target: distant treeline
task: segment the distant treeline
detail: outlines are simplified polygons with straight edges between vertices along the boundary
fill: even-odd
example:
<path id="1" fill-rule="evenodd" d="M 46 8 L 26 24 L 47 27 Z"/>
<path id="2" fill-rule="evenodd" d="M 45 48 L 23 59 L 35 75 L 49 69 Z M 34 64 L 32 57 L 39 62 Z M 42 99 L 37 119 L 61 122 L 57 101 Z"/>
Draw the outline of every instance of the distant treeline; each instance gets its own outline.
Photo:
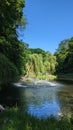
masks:
<path id="1" fill-rule="evenodd" d="M 23 15 L 23 9 L 25 6 L 25 1 L 23 0 L 9 0 L 11 1 L 3 0 L 5 1 L 0 1 L 0 84 L 5 83 L 13 82 L 18 76 L 26 75 L 29 76 L 36 76 L 46 74 L 46 75 L 50 74 L 59 73 L 72 73 L 73 71 L 73 38 L 66 40 L 65 40 L 60 43 L 58 48 L 54 55 L 49 52 L 45 52 L 45 51 L 39 48 L 35 49 L 29 48 L 28 44 L 24 43 L 23 42 L 18 40 L 18 33 L 17 29 L 24 29 L 24 28 L 26 24 L 26 20 Z"/>

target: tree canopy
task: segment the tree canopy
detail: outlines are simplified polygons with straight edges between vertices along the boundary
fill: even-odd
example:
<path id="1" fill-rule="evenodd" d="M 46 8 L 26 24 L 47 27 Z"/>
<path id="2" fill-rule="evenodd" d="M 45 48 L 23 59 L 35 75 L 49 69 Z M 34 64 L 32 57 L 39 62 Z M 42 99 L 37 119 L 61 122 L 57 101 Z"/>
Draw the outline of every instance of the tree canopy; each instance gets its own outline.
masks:
<path id="1" fill-rule="evenodd" d="M 25 1 L 23 0 L 6 0 L 2 1 L 0 0 L 0 55 L 2 55 L 6 57 L 7 65 L 8 63 L 8 61 L 11 66 L 13 66 L 10 64 L 13 64 L 14 68 L 16 68 L 19 74 L 21 75 L 26 73 L 25 63 L 27 58 L 26 57 L 26 51 L 28 47 L 27 48 L 27 44 L 23 43 L 22 42 L 18 40 L 17 29 L 20 25 L 20 27 L 24 27 L 26 22 L 25 18 L 23 16 L 23 9 L 25 6 Z M 1 72 L 3 70 L 0 70 L 0 74 Z M 6 64 L 5 61 L 4 63 Z M 13 75 L 15 75 L 14 73 Z"/>
<path id="2" fill-rule="evenodd" d="M 48 52 L 43 51 L 45 50 L 40 49 L 36 48 L 38 49 L 29 49 L 29 55 L 28 53 L 29 57 L 28 55 L 29 59 L 26 65 L 27 70 L 27 74 L 28 76 L 33 75 L 37 75 L 35 76 L 46 74 L 46 73 L 49 74 L 53 74 L 55 71 L 56 61 L 56 57 L 50 53 Z"/>
<path id="3" fill-rule="evenodd" d="M 73 38 L 69 38 L 71 39 L 64 40 L 60 43 L 58 48 L 56 52 L 55 53 L 57 60 L 57 64 L 56 69 L 57 73 L 73 73 Z"/>

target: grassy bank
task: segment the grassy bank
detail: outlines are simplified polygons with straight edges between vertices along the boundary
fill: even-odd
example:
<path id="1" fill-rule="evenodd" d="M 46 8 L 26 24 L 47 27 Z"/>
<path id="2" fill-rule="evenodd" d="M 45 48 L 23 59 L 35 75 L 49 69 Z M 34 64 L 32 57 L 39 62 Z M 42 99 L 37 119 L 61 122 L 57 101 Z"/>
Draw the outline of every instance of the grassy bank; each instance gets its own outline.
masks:
<path id="1" fill-rule="evenodd" d="M 37 75 L 39 76 L 30 75 L 29 77 L 38 79 L 43 80 L 51 80 L 49 81 L 53 80 L 57 80 L 57 76 L 56 75 L 52 75 L 51 74 L 47 75 Z M 25 75 L 24 77 L 21 77 L 20 81 L 26 81 L 28 79 Z"/>
<path id="2" fill-rule="evenodd" d="M 73 130 L 73 125 L 71 119 L 68 118 L 56 119 L 53 117 L 51 117 L 47 119 L 38 119 L 27 114 L 28 113 L 24 113 L 20 112 L 17 108 L 13 109 L 10 109 L 0 113 L 0 130 Z"/>
<path id="3" fill-rule="evenodd" d="M 50 80 L 56 80 L 57 78 L 57 76 L 55 75 L 50 74 L 48 75 L 38 75 L 37 77 L 38 79 L 47 80 L 45 79 Z"/>

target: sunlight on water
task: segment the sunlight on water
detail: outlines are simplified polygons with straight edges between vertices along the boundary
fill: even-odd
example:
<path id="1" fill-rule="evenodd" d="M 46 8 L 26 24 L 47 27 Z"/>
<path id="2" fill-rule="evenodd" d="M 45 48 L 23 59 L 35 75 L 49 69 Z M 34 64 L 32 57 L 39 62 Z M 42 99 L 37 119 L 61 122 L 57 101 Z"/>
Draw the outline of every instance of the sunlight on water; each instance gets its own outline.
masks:
<path id="1" fill-rule="evenodd" d="M 30 105 L 29 103 L 28 108 L 28 110 L 27 108 L 28 113 L 35 116 L 39 118 L 41 117 L 42 118 L 47 118 L 47 117 L 52 115 L 58 117 L 58 113 L 62 112 L 61 111 L 59 105 L 56 101 L 57 100 L 53 100 L 52 102 L 45 101 L 44 103 L 40 105 L 36 105 L 32 104 Z"/>

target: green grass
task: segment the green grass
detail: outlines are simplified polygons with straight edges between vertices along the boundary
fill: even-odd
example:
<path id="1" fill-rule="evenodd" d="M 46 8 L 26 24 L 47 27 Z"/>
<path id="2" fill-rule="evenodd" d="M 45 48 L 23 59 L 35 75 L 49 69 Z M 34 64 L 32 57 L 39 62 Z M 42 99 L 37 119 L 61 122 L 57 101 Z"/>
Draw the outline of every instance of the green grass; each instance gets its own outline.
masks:
<path id="1" fill-rule="evenodd" d="M 57 78 L 57 76 L 55 75 L 50 74 L 48 75 L 39 75 L 36 77 L 43 80 L 47 79 L 48 80 L 56 80 Z"/>
<path id="2" fill-rule="evenodd" d="M 23 113 L 16 108 L 12 109 L 5 110 L 5 111 L 0 113 L 0 130 L 73 130 L 73 124 L 70 122 L 72 122 L 71 119 L 68 118 L 56 119 L 53 117 L 51 117 L 47 119 L 38 119 L 34 117 L 27 114 L 28 113 Z"/>

